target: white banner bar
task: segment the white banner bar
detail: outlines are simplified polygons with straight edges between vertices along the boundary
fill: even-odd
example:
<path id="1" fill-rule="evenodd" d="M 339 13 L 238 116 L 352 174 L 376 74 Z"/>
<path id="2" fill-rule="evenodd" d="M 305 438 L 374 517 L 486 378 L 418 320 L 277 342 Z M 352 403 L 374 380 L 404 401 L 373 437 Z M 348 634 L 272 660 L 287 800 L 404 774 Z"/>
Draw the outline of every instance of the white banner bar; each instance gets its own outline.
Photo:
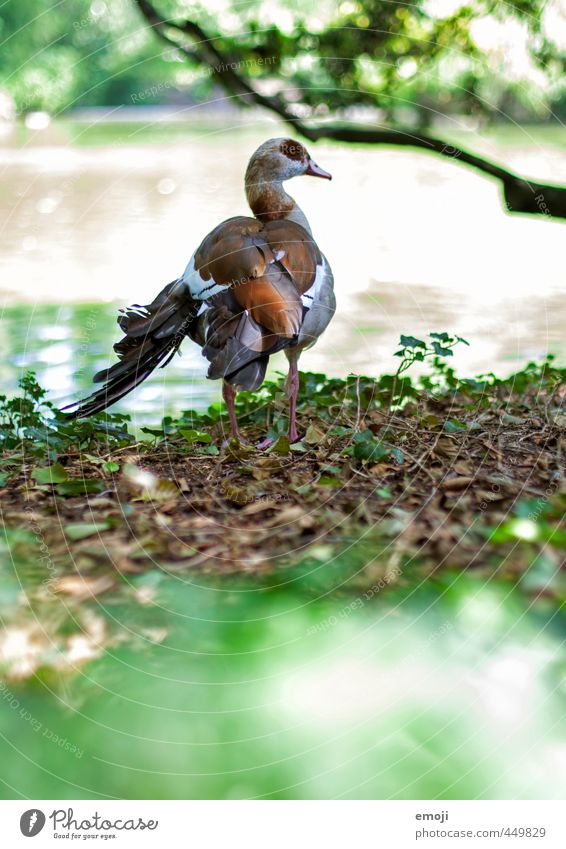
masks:
<path id="1" fill-rule="evenodd" d="M 563 802 L 538 801 L 454 801 L 450 802 L 410 801 L 253 801 L 79 801 L 0 801 L 1 845 L 9 848 L 24 845 L 109 845 L 118 847 L 157 846 L 167 849 L 194 847 L 198 849 L 287 849 L 365 847 L 384 849 L 407 849 L 410 845 L 441 849 L 456 847 L 509 847 L 539 849 L 564 849 L 566 845 L 566 828 Z"/>

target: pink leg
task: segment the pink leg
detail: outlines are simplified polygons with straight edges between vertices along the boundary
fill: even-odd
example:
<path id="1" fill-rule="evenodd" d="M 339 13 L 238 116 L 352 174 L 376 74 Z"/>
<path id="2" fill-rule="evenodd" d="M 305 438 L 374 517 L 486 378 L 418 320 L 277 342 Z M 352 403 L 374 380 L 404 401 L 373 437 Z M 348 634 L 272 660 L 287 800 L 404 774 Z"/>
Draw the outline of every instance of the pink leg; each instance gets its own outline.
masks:
<path id="1" fill-rule="evenodd" d="M 299 435 L 297 430 L 296 417 L 296 411 L 298 391 L 299 390 L 298 357 L 293 356 L 289 358 L 289 372 L 286 381 L 285 386 L 289 399 L 289 421 L 288 438 L 291 443 L 299 440 Z"/>
<path id="2" fill-rule="evenodd" d="M 231 434 L 233 438 L 240 439 L 240 435 L 234 405 L 236 394 L 236 392 L 230 384 L 223 380 L 223 398 L 227 406 L 229 415 Z"/>

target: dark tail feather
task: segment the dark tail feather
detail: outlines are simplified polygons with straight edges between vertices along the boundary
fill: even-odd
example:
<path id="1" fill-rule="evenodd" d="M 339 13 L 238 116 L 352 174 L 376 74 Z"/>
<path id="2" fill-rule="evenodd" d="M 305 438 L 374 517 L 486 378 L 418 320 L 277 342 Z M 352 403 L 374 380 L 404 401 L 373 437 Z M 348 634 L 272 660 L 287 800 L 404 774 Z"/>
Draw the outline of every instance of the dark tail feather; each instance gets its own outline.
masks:
<path id="1" fill-rule="evenodd" d="M 165 287 L 152 303 L 146 306 L 134 305 L 125 310 L 117 322 L 126 335 L 113 346 L 120 360 L 111 367 L 98 372 L 94 377 L 94 382 L 105 384 L 87 398 L 65 407 L 64 411 L 74 409 L 68 415 L 72 418 L 81 418 L 100 412 L 123 397 L 144 381 L 158 366 L 166 366 L 178 349 L 186 336 L 199 308 L 199 303 L 192 300 L 184 286 L 177 286 L 177 280 Z"/>
<path id="2" fill-rule="evenodd" d="M 246 390 L 249 391 L 254 391 L 260 387 L 264 381 L 269 359 L 269 355 L 265 355 L 249 363 L 245 366 L 237 371 L 226 376 L 224 379 L 234 387 L 238 391 Z"/>

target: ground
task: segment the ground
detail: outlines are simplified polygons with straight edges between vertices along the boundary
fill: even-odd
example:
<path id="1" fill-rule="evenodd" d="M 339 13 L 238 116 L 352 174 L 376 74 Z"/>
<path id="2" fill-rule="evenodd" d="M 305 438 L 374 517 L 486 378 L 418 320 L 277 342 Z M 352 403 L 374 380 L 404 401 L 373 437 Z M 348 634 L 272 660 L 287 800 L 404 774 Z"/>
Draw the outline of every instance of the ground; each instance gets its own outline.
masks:
<path id="1" fill-rule="evenodd" d="M 461 379 L 437 361 L 429 376 L 332 379 L 313 374 L 301 374 L 300 443 L 290 446 L 285 438 L 286 400 L 281 383 L 268 383 L 255 395 L 242 395 L 237 404 L 245 444 L 227 441 L 227 420 L 220 404 L 201 414 L 188 411 L 133 436 L 123 415 L 72 423 L 52 408 L 31 376 L 24 378 L 21 396 L 0 403 L 3 541 L 0 563 L 0 753 L 12 783 L 3 792 L 34 798 L 320 798 L 552 798 L 564 786 L 555 759 L 563 715 L 564 555 L 563 409 L 565 372 L 549 360 L 506 378 Z M 254 448 L 267 431 L 276 441 L 269 451 Z"/>
<path id="2" fill-rule="evenodd" d="M 502 380 L 489 376 L 475 380 L 460 379 L 438 361 L 432 375 L 412 381 L 406 377 L 328 379 L 319 374 L 301 374 L 299 421 L 304 437 L 292 446 L 284 436 L 286 399 L 281 383 L 268 383 L 258 394 L 241 394 L 237 405 L 244 441 L 228 440 L 226 417 L 219 404 L 203 415 L 189 411 L 133 438 L 122 415 L 74 423 L 52 411 L 32 378 L 24 379 L 24 396 L 5 403 L 2 510 L 8 547 L 19 564 L 24 607 L 54 595 L 78 601 L 126 590 L 132 579 L 158 569 L 174 574 L 247 575 L 261 582 L 314 563 L 325 565 L 337 586 L 354 586 L 358 591 L 391 584 L 411 585 L 432 572 L 446 569 L 473 570 L 477 577 L 518 582 L 527 593 L 563 600 L 564 580 L 562 574 L 566 536 L 563 523 L 566 501 L 562 447 L 566 426 L 564 372 L 548 360 Z M 276 440 L 269 450 L 254 447 L 267 430 Z M 151 586 L 138 592 L 140 602 L 151 600 Z"/>

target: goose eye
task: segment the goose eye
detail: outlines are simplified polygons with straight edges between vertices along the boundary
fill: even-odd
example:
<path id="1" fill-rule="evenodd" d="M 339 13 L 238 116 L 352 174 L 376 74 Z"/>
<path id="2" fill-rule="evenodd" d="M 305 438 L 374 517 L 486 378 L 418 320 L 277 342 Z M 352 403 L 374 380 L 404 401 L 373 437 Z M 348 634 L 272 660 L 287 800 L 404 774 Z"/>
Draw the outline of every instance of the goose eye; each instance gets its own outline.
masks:
<path id="1" fill-rule="evenodd" d="M 300 161 L 305 158 L 306 152 L 302 145 L 291 140 L 286 140 L 281 146 L 281 152 L 288 158 L 294 161 Z"/>

